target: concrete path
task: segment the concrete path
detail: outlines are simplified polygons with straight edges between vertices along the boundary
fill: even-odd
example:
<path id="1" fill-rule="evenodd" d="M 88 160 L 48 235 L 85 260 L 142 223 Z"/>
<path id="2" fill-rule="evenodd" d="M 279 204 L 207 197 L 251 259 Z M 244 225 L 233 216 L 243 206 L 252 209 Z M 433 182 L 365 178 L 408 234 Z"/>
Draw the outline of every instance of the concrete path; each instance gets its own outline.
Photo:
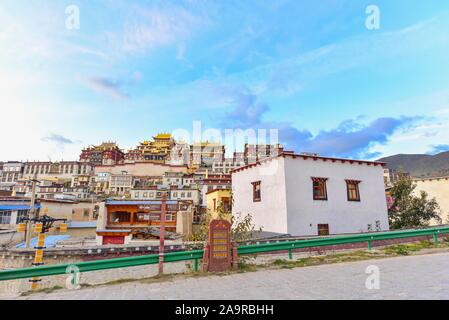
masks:
<path id="1" fill-rule="evenodd" d="M 401 257 L 291 269 L 267 270 L 256 272 L 234 274 L 226 276 L 214 276 L 180 279 L 158 283 L 144 283 L 136 282 L 103 286 L 78 290 L 60 290 L 49 294 L 39 293 L 17 299 L 131 299 L 275 299 L 449 299 L 449 253 Z M 377 270 L 380 277 L 376 278 Z"/>

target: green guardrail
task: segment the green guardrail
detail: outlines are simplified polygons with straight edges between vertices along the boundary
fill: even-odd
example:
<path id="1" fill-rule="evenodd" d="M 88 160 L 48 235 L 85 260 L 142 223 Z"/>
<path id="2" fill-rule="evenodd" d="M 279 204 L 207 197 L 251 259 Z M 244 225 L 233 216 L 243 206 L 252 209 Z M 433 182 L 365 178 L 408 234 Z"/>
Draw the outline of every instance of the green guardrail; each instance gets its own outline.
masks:
<path id="1" fill-rule="evenodd" d="M 325 238 L 308 239 L 302 240 L 282 242 L 268 243 L 252 245 L 238 246 L 238 254 L 241 255 L 255 254 L 259 253 L 279 251 L 288 251 L 290 260 L 292 257 L 292 250 L 297 249 L 313 247 L 327 246 L 354 243 L 366 242 L 367 244 L 368 250 L 371 250 L 372 241 L 414 237 L 430 235 L 433 236 L 434 242 L 438 244 L 438 234 L 449 233 L 449 226 L 445 226 L 445 227 L 411 230 L 361 234 L 345 236 L 341 236 Z"/>
<path id="2" fill-rule="evenodd" d="M 73 270 L 72 267 L 76 266 L 81 273 L 85 272 L 102 270 L 137 266 L 144 265 L 158 264 L 159 260 L 159 254 L 151 254 L 153 255 L 134 256 L 130 257 L 110 259 L 64 264 L 40 266 L 28 268 L 6 270 L 0 271 L 0 281 L 9 280 L 57 275 L 69 273 L 68 270 Z M 194 268 L 197 272 L 199 259 L 203 258 L 203 250 L 195 250 L 193 251 L 173 252 L 164 254 L 164 262 L 172 262 L 194 260 Z"/>
<path id="3" fill-rule="evenodd" d="M 296 249 L 354 243 L 366 242 L 369 251 L 371 248 L 372 241 L 423 236 L 433 236 L 434 242 L 438 244 L 438 235 L 441 234 L 449 233 L 449 226 L 423 229 L 362 234 L 324 238 L 320 238 L 290 241 L 238 246 L 238 255 L 245 255 L 281 251 L 288 251 L 290 260 L 292 257 L 292 251 Z M 17 269 L 5 270 L 0 271 L 0 281 L 57 275 L 69 273 L 72 267 L 76 266 L 79 272 L 85 272 L 145 265 L 157 264 L 159 261 L 159 254 L 148 255 L 82 262 L 78 262 L 70 264 L 51 265 Z M 173 252 L 164 254 L 164 262 L 172 262 L 193 260 L 195 273 L 198 269 L 199 260 L 203 258 L 204 250 L 194 250 L 192 251 Z"/>

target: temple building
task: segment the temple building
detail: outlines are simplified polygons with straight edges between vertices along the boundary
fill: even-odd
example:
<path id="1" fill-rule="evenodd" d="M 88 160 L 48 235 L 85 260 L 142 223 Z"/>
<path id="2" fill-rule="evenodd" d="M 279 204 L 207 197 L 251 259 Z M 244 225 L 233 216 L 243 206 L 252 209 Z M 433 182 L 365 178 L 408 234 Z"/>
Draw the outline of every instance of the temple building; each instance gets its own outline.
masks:
<path id="1" fill-rule="evenodd" d="M 283 153 L 283 146 L 280 144 L 250 144 L 246 143 L 244 149 L 244 156 L 245 164 L 250 164 L 255 163 L 260 160 L 274 156 L 277 156 Z"/>
<path id="2" fill-rule="evenodd" d="M 135 149 L 129 151 L 126 155 L 126 160 L 131 161 L 149 161 L 161 163 L 165 163 L 168 159 L 169 161 L 171 151 L 175 144 L 175 142 L 171 134 L 165 133 L 161 133 L 153 137 L 153 141 L 147 141 L 141 142 L 139 146 Z"/>
<path id="3" fill-rule="evenodd" d="M 219 143 L 216 143 L 207 141 L 203 142 L 195 143 L 190 146 L 190 162 L 191 166 L 196 167 L 211 167 L 214 161 L 219 162 L 225 160 L 225 146 Z"/>
<path id="4" fill-rule="evenodd" d="M 169 159 L 168 164 L 173 165 L 189 165 L 190 163 L 190 146 L 188 143 L 180 141 L 175 141 L 175 144 L 171 150 Z"/>
<path id="5" fill-rule="evenodd" d="M 100 165 L 114 165 L 120 163 L 122 163 L 125 157 L 124 153 L 118 146 L 115 142 L 104 142 L 98 146 L 91 146 L 87 148 L 82 150 L 80 157 L 80 162 L 88 162 L 95 166 Z"/>

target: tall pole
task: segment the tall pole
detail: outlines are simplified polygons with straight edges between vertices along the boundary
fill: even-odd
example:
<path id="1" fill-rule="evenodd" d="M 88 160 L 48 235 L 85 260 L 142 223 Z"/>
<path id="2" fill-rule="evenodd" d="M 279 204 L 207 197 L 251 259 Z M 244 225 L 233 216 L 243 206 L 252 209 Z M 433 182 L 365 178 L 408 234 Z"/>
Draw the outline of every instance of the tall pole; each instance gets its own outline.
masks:
<path id="1" fill-rule="evenodd" d="M 161 212 L 160 223 L 160 237 L 159 258 L 159 262 L 158 271 L 159 275 L 163 275 L 164 252 L 165 232 L 166 206 L 167 195 L 165 191 L 162 196 Z"/>
<path id="2" fill-rule="evenodd" d="M 37 179 L 33 178 L 32 183 L 32 191 L 30 204 L 30 208 L 28 216 L 29 220 L 27 221 L 27 225 L 25 239 L 25 246 L 27 249 L 30 248 L 30 243 L 32 231 L 31 233 L 32 222 L 31 219 L 37 217 L 37 210 L 35 213 L 35 202 L 36 184 L 36 180 Z"/>

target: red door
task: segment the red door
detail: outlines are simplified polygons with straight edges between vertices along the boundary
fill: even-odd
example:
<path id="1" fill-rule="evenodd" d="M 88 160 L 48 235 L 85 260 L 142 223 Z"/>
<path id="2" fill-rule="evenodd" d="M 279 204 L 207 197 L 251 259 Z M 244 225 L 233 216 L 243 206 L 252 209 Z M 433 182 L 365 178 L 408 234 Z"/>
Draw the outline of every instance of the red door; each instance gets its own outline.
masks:
<path id="1" fill-rule="evenodd" d="M 103 236 L 103 245 L 112 244 L 124 244 L 124 236 Z"/>

